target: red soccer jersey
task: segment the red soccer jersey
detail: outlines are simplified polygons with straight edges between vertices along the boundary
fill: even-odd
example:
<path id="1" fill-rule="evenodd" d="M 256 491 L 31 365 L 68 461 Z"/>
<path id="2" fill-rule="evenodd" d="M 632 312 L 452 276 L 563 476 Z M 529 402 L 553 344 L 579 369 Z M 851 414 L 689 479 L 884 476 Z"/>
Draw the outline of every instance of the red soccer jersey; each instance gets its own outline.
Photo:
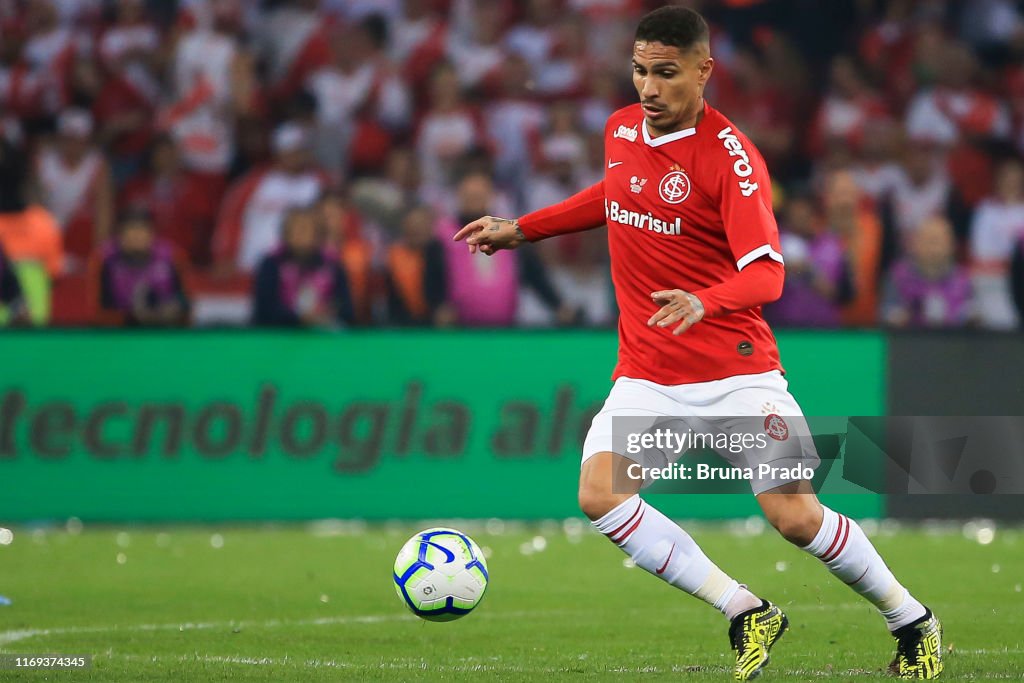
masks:
<path id="1" fill-rule="evenodd" d="M 605 131 L 606 170 L 603 188 L 612 273 L 619 310 L 619 359 L 612 378 L 623 376 L 669 385 L 709 381 L 737 375 L 760 373 L 781 368 L 776 342 L 758 307 L 706 318 L 679 336 L 672 335 L 675 323 L 666 328 L 648 327 L 647 322 L 660 306 L 649 297 L 654 291 L 679 289 L 696 294 L 733 278 L 747 265 L 763 256 L 782 263 L 776 222 L 772 211 L 770 181 L 763 158 L 750 141 L 722 114 L 705 103 L 704 115 L 698 126 L 651 139 L 639 103 L 619 110 L 608 119 Z M 534 239 L 528 224 L 524 217 L 523 231 Z"/>

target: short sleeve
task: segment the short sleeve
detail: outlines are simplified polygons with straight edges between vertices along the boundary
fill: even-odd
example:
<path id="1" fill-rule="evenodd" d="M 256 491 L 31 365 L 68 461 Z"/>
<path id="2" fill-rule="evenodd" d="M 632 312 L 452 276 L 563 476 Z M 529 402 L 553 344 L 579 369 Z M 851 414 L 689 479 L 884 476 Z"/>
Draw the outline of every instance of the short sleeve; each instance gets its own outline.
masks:
<path id="1" fill-rule="evenodd" d="M 742 270 L 745 266 L 761 257 L 767 257 L 784 264 L 781 250 L 777 225 L 771 205 L 772 195 L 770 180 L 764 160 L 750 141 L 730 128 L 726 128 L 717 135 L 723 148 L 716 150 L 716 172 L 719 184 L 721 218 L 737 270 Z"/>

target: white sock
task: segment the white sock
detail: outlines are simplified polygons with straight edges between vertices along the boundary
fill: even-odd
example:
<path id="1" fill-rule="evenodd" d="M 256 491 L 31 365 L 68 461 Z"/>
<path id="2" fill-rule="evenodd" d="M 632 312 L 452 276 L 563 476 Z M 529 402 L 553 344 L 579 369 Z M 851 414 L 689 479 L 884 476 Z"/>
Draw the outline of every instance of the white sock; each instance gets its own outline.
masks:
<path id="1" fill-rule="evenodd" d="M 656 509 L 646 504 L 638 495 L 634 495 L 592 524 L 631 557 L 635 564 L 672 585 L 707 602 L 731 619 L 744 611 L 760 606 L 763 602 L 744 586 L 740 585 L 710 561 L 693 539 L 681 528 Z"/>
<path id="2" fill-rule="evenodd" d="M 803 549 L 820 559 L 834 575 L 876 606 L 885 619 L 890 631 L 911 623 L 925 614 L 925 608 L 900 584 L 856 522 L 823 506 L 823 518 L 822 525 L 813 541 Z"/>

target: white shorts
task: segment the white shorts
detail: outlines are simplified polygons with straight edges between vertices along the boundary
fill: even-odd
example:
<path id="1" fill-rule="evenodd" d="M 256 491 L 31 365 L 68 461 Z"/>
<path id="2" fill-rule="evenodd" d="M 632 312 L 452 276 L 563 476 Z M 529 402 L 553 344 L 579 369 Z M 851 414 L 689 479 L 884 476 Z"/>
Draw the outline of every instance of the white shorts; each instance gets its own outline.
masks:
<path id="1" fill-rule="evenodd" d="M 652 461 L 650 449 L 641 458 L 630 451 L 630 432 L 668 425 L 675 431 L 715 432 L 721 434 L 759 432 L 757 447 L 744 448 L 737 443 L 737 451 L 718 448 L 713 449 L 731 465 L 739 468 L 766 465 L 750 482 L 753 492 L 757 494 L 803 477 L 769 475 L 798 464 L 813 470 L 820 464 L 802 410 L 788 390 L 788 383 L 778 370 L 763 373 L 735 376 L 707 382 L 678 385 L 661 385 L 646 380 L 621 377 L 616 380 L 601 410 L 594 418 L 585 440 L 582 455 L 583 463 L 599 452 L 612 452 L 647 465 L 662 466 L 679 459 L 684 453 L 667 450 L 656 452 L 659 457 Z M 644 486 L 653 483 L 645 477 Z"/>

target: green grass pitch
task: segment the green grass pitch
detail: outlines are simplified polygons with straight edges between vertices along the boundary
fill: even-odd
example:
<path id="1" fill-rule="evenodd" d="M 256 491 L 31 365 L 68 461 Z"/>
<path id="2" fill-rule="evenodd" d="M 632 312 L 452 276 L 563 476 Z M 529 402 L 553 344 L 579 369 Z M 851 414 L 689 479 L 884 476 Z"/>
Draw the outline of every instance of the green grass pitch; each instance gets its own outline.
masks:
<path id="1" fill-rule="evenodd" d="M 731 676 L 726 620 L 711 608 L 672 589 L 640 569 L 624 566 L 625 555 L 582 523 L 517 524 L 454 522 L 487 549 L 491 582 L 482 604 L 472 615 L 452 623 L 425 623 L 408 614 L 391 587 L 391 566 L 402 543 L 419 528 L 436 524 L 363 526 L 354 524 L 266 527 L 87 528 L 81 532 L 16 528 L 13 544 L 0 547 L 0 593 L 14 602 L 0 608 L 0 653 L 94 655 L 89 671 L 0 671 L 0 680 L 53 681 L 442 681 L 446 680 L 573 681 L 727 681 Z M 891 530 L 884 526 L 871 536 L 892 568 L 943 619 L 948 652 L 945 678 L 952 680 L 1023 680 L 1024 672 L 1024 532 L 1001 528 L 986 545 L 952 527 Z M 815 561 L 770 532 L 741 524 L 690 525 L 697 542 L 727 571 L 788 611 L 792 628 L 776 648 L 762 681 L 881 680 L 893 646 L 878 615 Z"/>

